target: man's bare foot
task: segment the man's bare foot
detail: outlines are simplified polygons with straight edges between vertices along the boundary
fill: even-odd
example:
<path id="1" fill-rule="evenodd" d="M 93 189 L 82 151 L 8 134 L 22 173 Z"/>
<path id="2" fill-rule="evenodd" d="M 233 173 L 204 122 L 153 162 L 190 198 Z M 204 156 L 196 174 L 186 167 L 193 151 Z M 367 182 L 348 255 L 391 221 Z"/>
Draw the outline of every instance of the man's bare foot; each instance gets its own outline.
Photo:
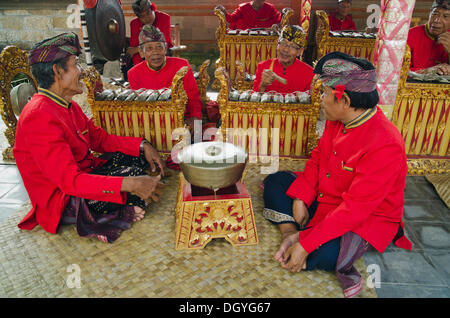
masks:
<path id="1" fill-rule="evenodd" d="M 143 219 L 145 214 L 145 210 L 137 206 L 134 206 L 134 211 L 133 222 L 135 222 L 139 221 Z"/>
<path id="2" fill-rule="evenodd" d="M 284 259 L 284 254 L 289 248 L 291 246 L 297 242 L 298 242 L 298 231 L 296 231 L 292 233 L 285 233 L 282 240 L 280 247 L 276 253 L 275 252 L 274 258 L 278 261 L 282 263 L 283 263 L 287 260 Z"/>

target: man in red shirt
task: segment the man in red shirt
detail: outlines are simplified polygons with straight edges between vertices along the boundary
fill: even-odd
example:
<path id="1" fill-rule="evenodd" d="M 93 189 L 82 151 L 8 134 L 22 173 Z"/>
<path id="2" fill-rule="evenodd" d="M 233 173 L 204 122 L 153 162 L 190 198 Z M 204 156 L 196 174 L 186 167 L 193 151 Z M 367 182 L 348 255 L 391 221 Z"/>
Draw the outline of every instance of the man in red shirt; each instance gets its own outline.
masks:
<path id="1" fill-rule="evenodd" d="M 139 44 L 139 35 L 142 29 L 143 25 L 148 24 L 153 25 L 159 29 L 164 34 L 168 48 L 170 49 L 173 45 L 171 41 L 171 21 L 169 15 L 156 9 L 156 5 L 148 0 L 136 0 L 132 6 L 133 10 L 137 17 L 130 22 L 130 46 L 126 52 L 131 56 L 132 56 L 133 64 L 136 65 L 143 61 L 143 57 L 140 56 L 138 48 Z"/>
<path id="2" fill-rule="evenodd" d="M 338 0 L 336 11 L 329 14 L 329 19 L 330 31 L 354 30 L 356 30 L 356 26 L 352 18 L 351 12 L 352 0 Z"/>
<path id="3" fill-rule="evenodd" d="M 352 264 L 371 247 L 382 253 L 391 242 L 402 248 L 411 249 L 411 244 L 404 234 L 403 219 L 404 191 L 407 168 L 404 142 L 400 133 L 377 106 L 379 98 L 376 88 L 376 69 L 368 60 L 355 58 L 340 52 L 335 52 L 327 55 L 318 62 L 314 70 L 323 84 L 322 104 L 327 121 L 323 135 L 307 162 L 303 172 L 278 172 L 267 177 L 264 182 L 265 217 L 278 226 L 282 234 L 282 243 L 275 255 L 282 267 L 294 272 L 316 269 L 335 271 L 347 297 L 355 297 L 362 289 L 361 276 Z"/>
<path id="4" fill-rule="evenodd" d="M 202 104 L 198 87 L 191 68 L 187 60 L 180 58 L 166 56 L 167 50 L 166 42 L 164 34 L 157 28 L 152 25 L 145 25 L 142 30 L 139 36 L 139 48 L 146 59 L 132 68 L 128 72 L 128 78 L 131 89 L 136 90 L 141 88 L 152 89 L 170 88 L 175 75 L 182 67 L 187 66 L 189 69 L 184 79 L 184 86 L 188 99 L 185 115 L 186 121 L 189 127 L 194 128 L 194 120 L 201 120 L 202 114 L 201 115 Z"/>
<path id="5" fill-rule="evenodd" d="M 314 74 L 312 67 L 298 59 L 297 56 L 302 56 L 304 48 L 306 35 L 301 27 L 294 25 L 286 25 L 283 29 L 279 38 L 277 48 L 277 58 L 267 60 L 258 64 L 255 75 L 255 80 L 253 86 L 253 91 L 262 92 L 274 91 L 285 94 L 297 91 L 309 91 Z M 285 80 L 285 84 L 276 79 L 277 76 Z"/>
<path id="6" fill-rule="evenodd" d="M 73 33 L 65 33 L 38 43 L 31 51 L 29 59 L 31 71 L 39 86 L 38 91 L 27 104 L 21 113 L 17 126 L 15 143 L 13 151 L 16 162 L 33 207 L 19 224 L 19 228 L 31 231 L 38 223 L 45 231 L 56 234 L 61 224 L 76 224 L 78 235 L 85 237 L 95 237 L 105 242 L 112 242 L 119 237 L 121 231 L 129 228 L 132 222 L 142 219 L 146 202 L 157 194 L 158 178 L 145 175 L 145 168 L 149 165 L 154 171 L 157 164 L 164 174 L 164 163 L 154 148 L 142 138 L 113 136 L 94 125 L 93 119 L 88 119 L 78 104 L 72 101 L 72 96 L 83 93 L 83 86 L 80 82 L 84 75 L 77 56 L 82 52 L 77 35 Z M 93 156 L 92 151 L 109 154 L 109 158 Z"/>
<path id="7" fill-rule="evenodd" d="M 237 29 L 245 30 L 255 28 L 270 28 L 275 24 L 279 24 L 281 20 L 281 13 L 275 8 L 273 4 L 265 2 L 264 0 L 256 0 L 249 2 L 240 4 L 236 10 L 232 13 L 228 14 L 222 5 L 218 5 L 216 8 L 222 11 L 226 15 L 226 20 L 229 24 L 229 28 L 232 30 Z"/>
<path id="8" fill-rule="evenodd" d="M 407 43 L 411 50 L 411 61 L 410 70 L 423 73 L 436 73 L 439 75 L 450 75 L 449 55 L 450 49 L 450 0 L 440 0 L 433 3 L 427 24 L 414 27 L 410 31 L 408 36 Z"/>

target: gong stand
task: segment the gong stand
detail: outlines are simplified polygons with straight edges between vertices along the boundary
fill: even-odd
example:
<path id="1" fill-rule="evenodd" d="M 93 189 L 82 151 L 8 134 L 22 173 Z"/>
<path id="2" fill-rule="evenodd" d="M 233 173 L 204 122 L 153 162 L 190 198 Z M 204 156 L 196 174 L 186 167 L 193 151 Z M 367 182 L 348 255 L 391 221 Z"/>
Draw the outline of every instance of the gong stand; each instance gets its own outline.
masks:
<path id="1" fill-rule="evenodd" d="M 212 239 L 219 238 L 223 238 L 234 246 L 256 245 L 258 242 L 257 232 L 251 200 L 249 193 L 245 185 L 240 181 L 231 186 L 214 191 L 206 188 L 197 187 L 192 185 L 184 178 L 183 173 L 180 173 L 178 192 L 176 206 L 176 237 L 175 250 L 196 249 L 203 249 Z"/>

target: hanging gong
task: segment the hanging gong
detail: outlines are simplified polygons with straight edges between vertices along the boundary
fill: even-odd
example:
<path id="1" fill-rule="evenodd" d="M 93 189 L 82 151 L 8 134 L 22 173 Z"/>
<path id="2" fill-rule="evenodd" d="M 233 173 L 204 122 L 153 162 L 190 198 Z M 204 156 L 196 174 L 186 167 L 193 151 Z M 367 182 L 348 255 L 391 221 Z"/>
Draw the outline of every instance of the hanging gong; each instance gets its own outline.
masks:
<path id="1" fill-rule="evenodd" d="M 118 0 L 98 0 L 96 6 L 90 9 L 86 8 L 85 13 L 89 39 L 92 54 L 95 58 L 113 61 L 119 59 L 122 52 L 125 46 L 126 40 L 126 32 L 125 21 L 122 9 Z"/>

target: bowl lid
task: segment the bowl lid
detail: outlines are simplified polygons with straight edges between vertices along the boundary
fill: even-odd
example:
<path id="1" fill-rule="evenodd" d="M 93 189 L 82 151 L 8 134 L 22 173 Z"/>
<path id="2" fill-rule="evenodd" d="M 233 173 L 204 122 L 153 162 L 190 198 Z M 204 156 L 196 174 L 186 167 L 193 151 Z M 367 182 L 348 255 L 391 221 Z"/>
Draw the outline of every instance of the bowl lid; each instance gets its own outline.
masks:
<path id="1" fill-rule="evenodd" d="M 213 141 L 211 142 L 202 142 L 189 145 L 183 148 L 178 154 L 178 159 L 181 163 L 202 166 L 213 166 L 215 167 L 226 166 L 238 163 L 245 163 L 247 158 L 247 154 L 244 149 L 233 144 L 222 142 Z"/>

